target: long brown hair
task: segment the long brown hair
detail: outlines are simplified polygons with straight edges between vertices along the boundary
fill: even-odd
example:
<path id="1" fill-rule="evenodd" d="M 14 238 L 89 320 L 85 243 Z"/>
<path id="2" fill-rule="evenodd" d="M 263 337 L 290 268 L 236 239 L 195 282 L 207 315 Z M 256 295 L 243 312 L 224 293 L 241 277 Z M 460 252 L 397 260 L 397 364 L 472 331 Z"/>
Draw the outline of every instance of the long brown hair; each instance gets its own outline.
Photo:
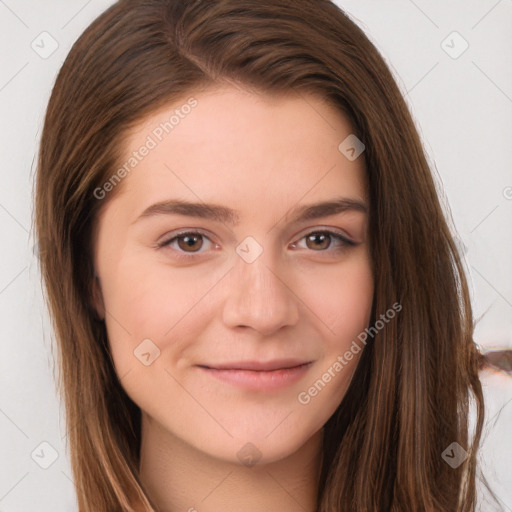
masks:
<path id="1" fill-rule="evenodd" d="M 59 387 L 64 397 L 71 459 L 80 512 L 155 511 L 138 477 L 140 438 L 140 410 L 126 395 L 114 370 L 104 323 L 98 320 L 91 302 L 94 281 L 92 237 L 101 207 L 119 191 L 121 184 L 100 201 L 94 193 L 120 166 L 126 133 L 153 112 L 210 84 L 233 83 L 257 92 L 275 94 L 290 92 L 319 94 L 348 117 L 358 138 L 364 143 L 370 205 L 369 230 L 375 286 L 371 324 L 396 301 L 403 306 L 399 315 L 368 341 L 344 400 L 325 426 L 321 483 L 317 511 L 467 512 L 475 509 L 476 454 L 483 424 L 483 399 L 478 373 L 481 358 L 473 339 L 474 324 L 463 263 L 439 200 L 435 182 L 407 105 L 384 60 L 360 28 L 333 2 L 325 0 L 119 0 L 92 23 L 73 46 L 58 75 L 47 109 L 38 162 L 35 217 L 42 276 L 58 345 Z M 455 441 L 470 455 L 461 465 L 453 469 L 441 455 Z M 473 402 L 476 413 L 475 431 L 469 432 L 468 415 Z"/>

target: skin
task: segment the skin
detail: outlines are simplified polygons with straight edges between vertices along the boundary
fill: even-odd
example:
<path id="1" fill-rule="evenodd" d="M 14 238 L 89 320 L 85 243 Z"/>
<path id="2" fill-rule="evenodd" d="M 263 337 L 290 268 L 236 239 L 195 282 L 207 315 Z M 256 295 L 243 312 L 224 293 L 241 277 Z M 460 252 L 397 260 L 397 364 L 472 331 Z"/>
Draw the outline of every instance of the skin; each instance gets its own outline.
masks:
<path id="1" fill-rule="evenodd" d="M 116 371 L 127 394 L 142 410 L 141 478 L 152 499 L 164 511 L 279 511 L 314 510 L 318 487 L 323 426 L 341 402 L 360 357 L 359 352 L 306 404 L 299 403 L 298 394 L 310 388 L 344 354 L 369 321 L 374 287 L 367 236 L 367 213 L 348 211 L 296 223 L 293 219 L 293 208 L 343 196 L 367 203 L 364 156 L 350 162 L 337 147 L 353 131 L 345 116 L 315 95 L 267 96 L 229 85 L 194 93 L 198 105 L 126 176 L 99 216 L 94 241 L 97 311 L 105 320 Z M 217 379 L 196 365 L 247 360 L 265 361 L 292 357 L 313 362 L 298 381 L 275 391 L 253 391 Z M 239 224 L 176 214 L 163 214 L 137 219 L 149 205 L 170 199 L 218 204 L 238 211 Z M 147 118 L 126 138 L 126 156 L 141 146 L 157 124 L 167 119 L 186 99 Z M 264 251 L 250 264 L 235 251 L 247 236 L 252 236 Z M 133 353 L 145 338 L 159 348 L 160 356 L 146 367 Z M 189 251 L 182 238 L 158 249 L 157 242 L 169 240 L 181 229 L 205 233 Z M 335 237 L 308 242 L 307 234 L 333 230 L 357 245 L 343 247 Z M 257 464 L 244 463 L 238 456 L 242 447 Z"/>

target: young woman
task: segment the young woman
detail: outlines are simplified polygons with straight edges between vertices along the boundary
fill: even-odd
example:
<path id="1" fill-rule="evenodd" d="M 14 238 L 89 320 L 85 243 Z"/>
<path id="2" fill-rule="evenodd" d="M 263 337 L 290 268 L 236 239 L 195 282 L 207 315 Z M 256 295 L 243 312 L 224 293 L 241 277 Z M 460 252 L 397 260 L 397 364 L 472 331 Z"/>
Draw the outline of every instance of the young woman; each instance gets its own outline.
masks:
<path id="1" fill-rule="evenodd" d="M 464 270 L 411 116 L 386 63 L 361 30 L 332 2 L 325 0 L 120 0 L 94 21 L 74 45 L 56 80 L 45 119 L 37 176 L 36 225 L 41 251 L 41 267 L 59 348 L 60 384 L 65 400 L 70 451 L 80 512 L 147 511 L 279 511 L 466 512 L 475 510 L 476 457 L 484 419 L 482 391 L 478 373 L 483 360 L 473 341 L 473 318 Z M 476 419 L 470 430 L 471 406 Z"/>

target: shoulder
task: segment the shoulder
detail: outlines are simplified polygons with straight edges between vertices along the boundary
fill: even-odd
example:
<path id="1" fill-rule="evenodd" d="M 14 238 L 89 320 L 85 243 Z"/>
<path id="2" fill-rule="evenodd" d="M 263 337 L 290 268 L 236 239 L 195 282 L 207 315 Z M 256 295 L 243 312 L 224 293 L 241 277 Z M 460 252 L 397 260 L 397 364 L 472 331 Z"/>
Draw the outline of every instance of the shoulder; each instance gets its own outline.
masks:
<path id="1" fill-rule="evenodd" d="M 490 508 L 492 502 L 487 503 L 489 493 L 484 484 L 485 479 L 504 510 L 512 510 L 512 372 L 507 372 L 501 363 L 499 366 L 486 365 L 480 372 L 485 408 L 485 416 L 479 455 L 480 470 L 478 472 L 477 483 L 482 512 L 489 510 L 501 510 L 498 508 Z"/>

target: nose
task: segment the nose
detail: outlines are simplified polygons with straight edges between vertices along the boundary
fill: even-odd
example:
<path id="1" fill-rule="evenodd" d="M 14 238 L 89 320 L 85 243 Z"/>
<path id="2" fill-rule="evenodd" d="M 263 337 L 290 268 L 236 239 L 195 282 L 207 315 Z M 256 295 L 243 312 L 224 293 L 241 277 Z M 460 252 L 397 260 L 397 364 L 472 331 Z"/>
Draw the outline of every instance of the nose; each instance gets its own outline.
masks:
<path id="1" fill-rule="evenodd" d="M 282 327 L 296 324 L 299 319 L 299 299 L 292 290 L 293 284 L 286 282 L 282 271 L 277 271 L 276 266 L 271 260 L 269 252 L 265 251 L 252 263 L 248 263 L 241 258 L 237 256 L 235 260 L 235 266 L 229 274 L 226 284 L 226 298 L 223 310 L 223 320 L 225 325 L 229 327 L 249 327 L 263 335 L 271 335 Z"/>

